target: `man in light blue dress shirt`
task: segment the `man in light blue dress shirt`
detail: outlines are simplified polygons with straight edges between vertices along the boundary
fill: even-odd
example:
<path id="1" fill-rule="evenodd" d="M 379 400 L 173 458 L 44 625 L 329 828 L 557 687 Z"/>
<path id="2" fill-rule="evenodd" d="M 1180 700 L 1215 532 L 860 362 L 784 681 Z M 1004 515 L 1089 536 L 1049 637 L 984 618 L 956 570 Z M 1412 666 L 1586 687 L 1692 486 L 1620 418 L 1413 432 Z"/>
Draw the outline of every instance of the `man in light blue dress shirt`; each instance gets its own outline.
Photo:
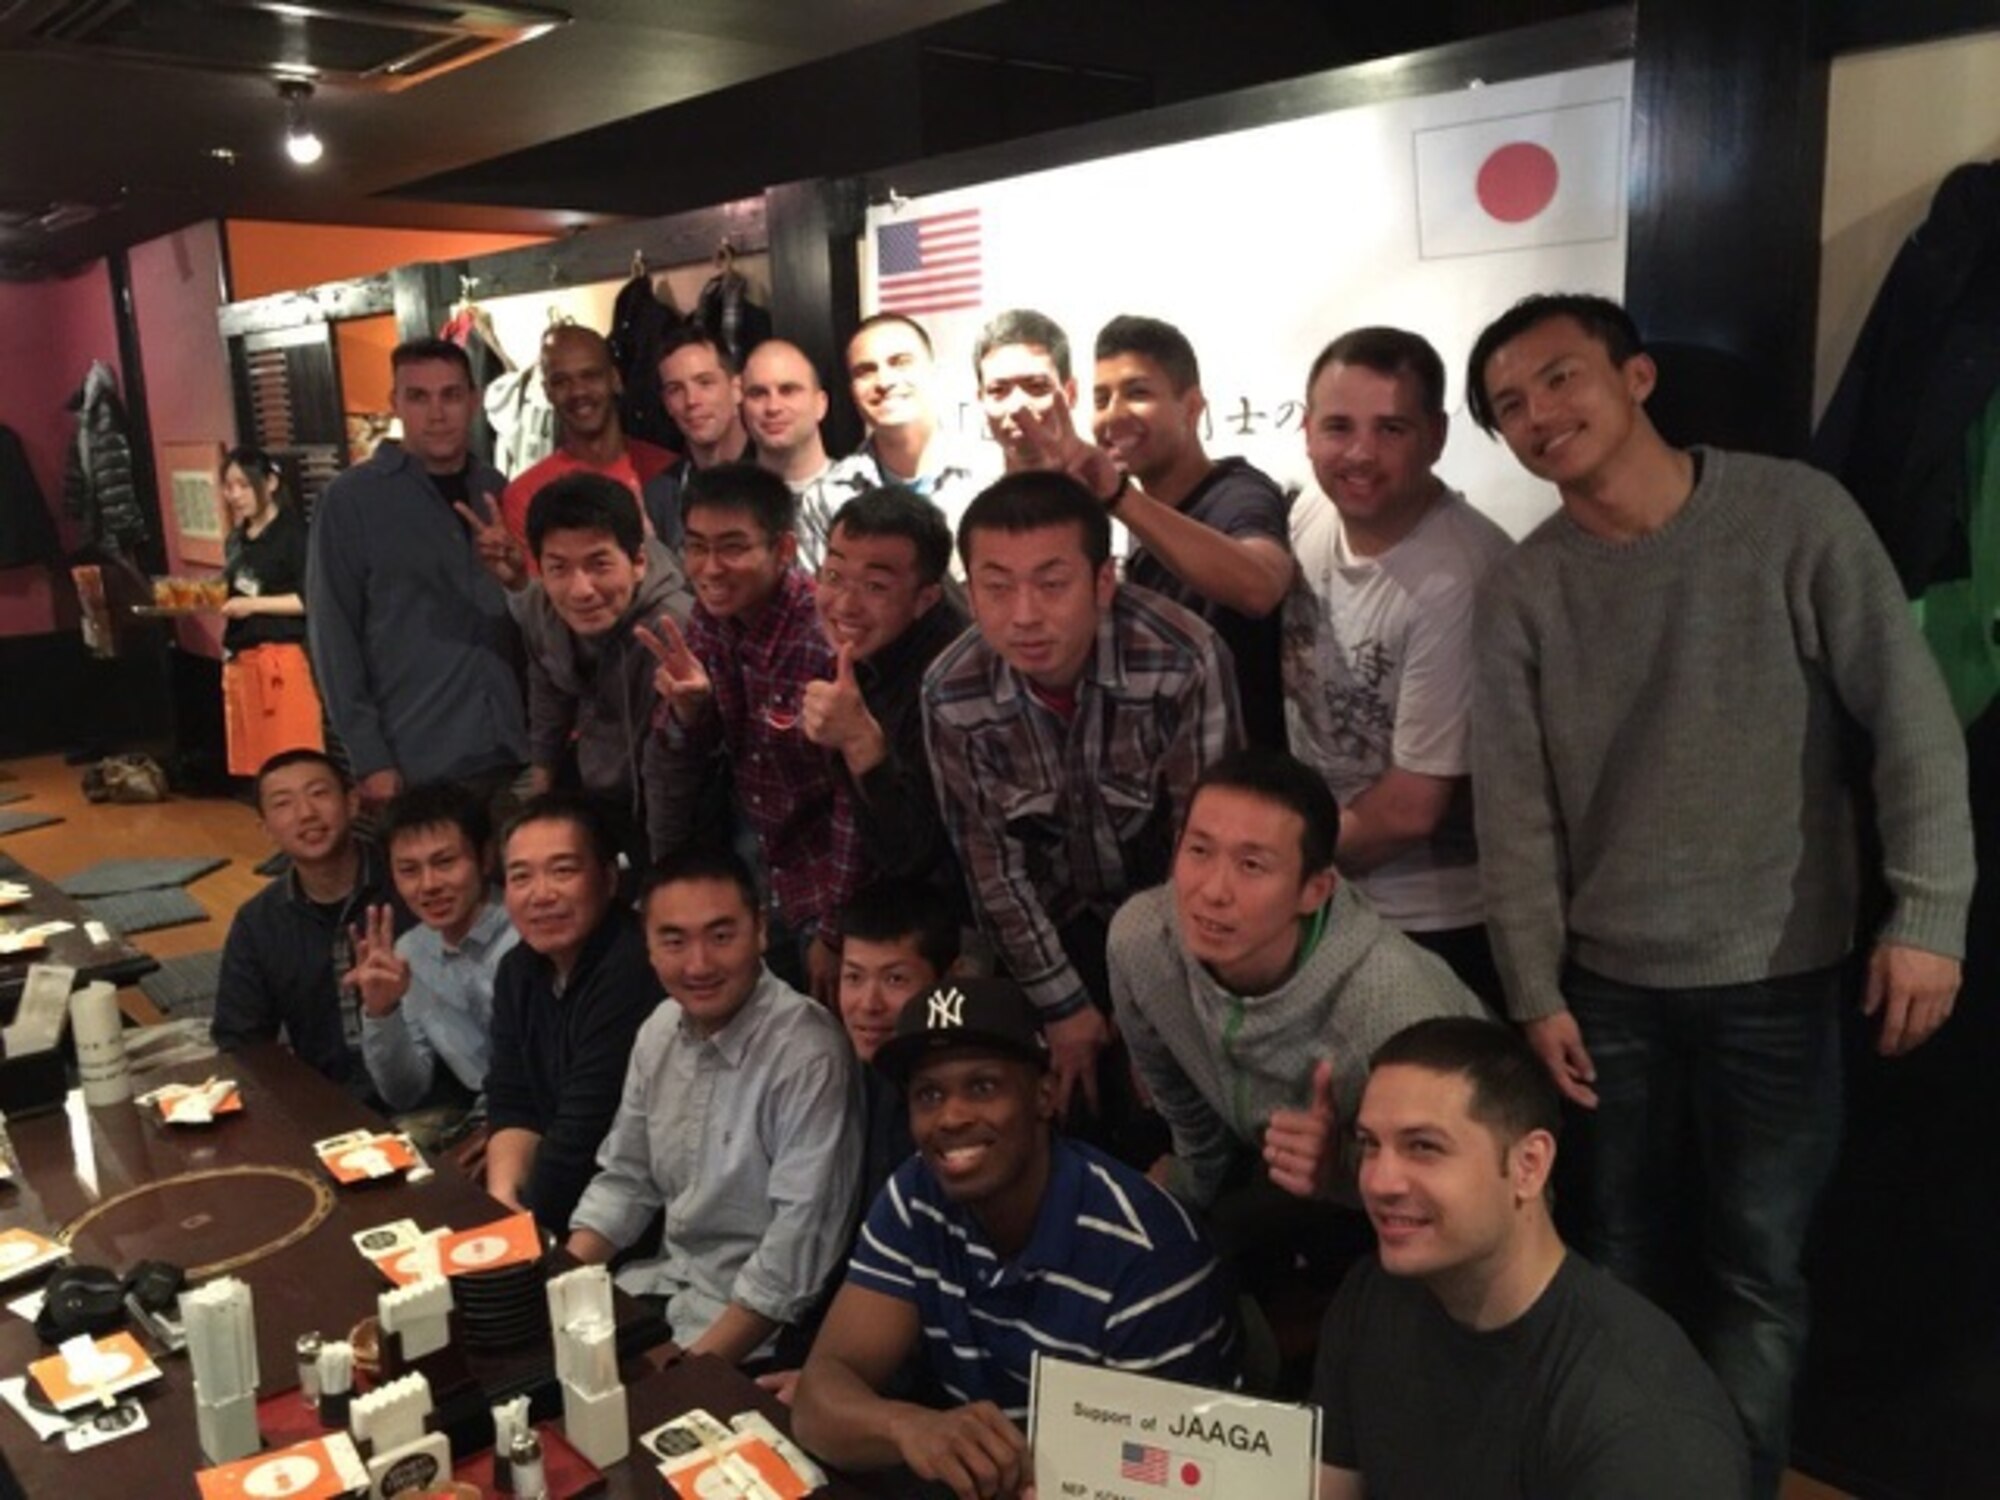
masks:
<path id="1" fill-rule="evenodd" d="M 369 928 L 358 935 L 356 967 L 351 977 L 362 997 L 362 1055 L 377 1092 L 394 1111 L 443 1106 L 463 1115 L 482 1096 L 489 1059 L 494 976 L 501 958 L 519 939 L 503 905 L 491 896 L 484 863 L 491 825 L 484 803 L 461 786 L 441 783 L 412 788 L 390 804 L 382 836 L 396 890 L 420 923 L 391 944 L 386 914 L 369 913 Z"/>
<path id="2" fill-rule="evenodd" d="M 568 1251 L 584 1263 L 603 1263 L 636 1242 L 656 1212 L 665 1209 L 664 1233 L 657 1254 L 626 1265 L 617 1278 L 628 1293 L 663 1298 L 674 1341 L 689 1353 L 713 1353 L 739 1364 L 765 1354 L 779 1330 L 807 1313 L 840 1263 L 854 1219 L 861 1152 L 859 1084 L 848 1039 L 830 1011 L 776 979 L 762 961 L 766 925 L 752 874 L 732 853 L 694 850 L 667 859 L 647 878 L 640 905 L 650 961 L 668 996 L 638 1032 L 617 1116 L 598 1154 L 599 1169 L 572 1215 Z"/>

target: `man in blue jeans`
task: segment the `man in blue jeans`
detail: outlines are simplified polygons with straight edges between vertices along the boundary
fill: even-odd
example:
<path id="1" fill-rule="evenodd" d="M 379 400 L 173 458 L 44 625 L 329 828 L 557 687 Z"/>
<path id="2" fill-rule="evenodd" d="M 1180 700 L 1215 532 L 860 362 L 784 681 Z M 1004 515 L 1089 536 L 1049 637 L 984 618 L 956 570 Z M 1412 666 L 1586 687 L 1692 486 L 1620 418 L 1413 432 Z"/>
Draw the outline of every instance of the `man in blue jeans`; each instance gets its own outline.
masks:
<path id="1" fill-rule="evenodd" d="M 1951 1015 L 1974 875 L 1963 744 L 1939 675 L 1914 629 L 1892 567 L 1850 497 L 1816 470 L 1741 453 L 1669 446 L 1644 412 L 1658 374 L 1625 310 L 1596 296 L 1528 298 L 1481 333 L 1470 358 L 1467 394 L 1474 419 L 1559 492 L 1562 509 L 1489 570 L 1477 609 L 1473 776 L 1484 901 L 1509 1008 L 1579 1117 L 1581 1249 L 1678 1312 L 1744 1418 L 1760 1495 L 1775 1496 L 1785 1462 L 1793 1381 L 1808 1322 L 1800 1253 L 1813 1207 L 1836 1158 L 1841 1114 L 1838 999 L 1860 912 L 1854 792 L 1864 766 L 1888 907 L 1870 933 L 1864 1011 L 1880 1018 L 1879 1051 L 1893 1058 L 1921 1044 Z"/>

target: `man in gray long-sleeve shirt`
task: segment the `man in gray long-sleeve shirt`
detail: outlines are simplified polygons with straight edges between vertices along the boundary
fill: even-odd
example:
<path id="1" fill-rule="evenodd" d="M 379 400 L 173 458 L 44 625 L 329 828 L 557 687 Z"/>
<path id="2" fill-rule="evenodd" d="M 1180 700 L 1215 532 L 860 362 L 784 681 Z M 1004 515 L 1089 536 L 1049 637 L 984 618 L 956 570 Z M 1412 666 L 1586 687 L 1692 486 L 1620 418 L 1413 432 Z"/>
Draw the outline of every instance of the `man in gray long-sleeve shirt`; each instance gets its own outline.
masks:
<path id="1" fill-rule="evenodd" d="M 405 436 L 334 480 L 315 512 L 308 562 L 308 620 L 315 675 L 367 805 L 378 808 L 406 784 L 439 780 L 475 781 L 484 790 L 497 790 L 528 759 L 525 721 L 514 661 L 517 649 L 504 591 L 481 564 L 467 531 L 467 520 L 497 520 L 502 477 L 469 454 L 473 391 L 464 350 L 441 339 L 402 344 L 392 354 L 392 404 Z"/>
<path id="2" fill-rule="evenodd" d="M 740 1362 L 767 1348 L 779 1329 L 804 1317 L 839 1264 L 853 1220 L 861 1154 L 860 1097 L 850 1045 L 830 1011 L 779 981 L 762 962 L 766 926 L 754 877 L 733 853 L 694 850 L 667 857 L 649 876 L 641 902 L 648 955 L 668 998 L 639 1029 L 616 1116 L 598 1154 L 598 1170 L 572 1213 L 568 1251 L 585 1263 L 603 1263 L 634 1243 L 661 1209 L 666 1220 L 657 1254 L 624 1267 L 618 1281 L 630 1293 L 663 1296 L 674 1338 L 684 1349 Z"/>
<path id="3" fill-rule="evenodd" d="M 1973 876 L 1964 748 L 1941 682 L 1913 627 L 1891 566 L 1850 498 L 1830 480 L 1797 464 L 1664 442 L 1643 409 L 1658 374 L 1627 314 L 1601 297 L 1531 297 L 1481 333 L 1469 362 L 1471 414 L 1559 493 L 1563 509 L 1493 566 L 1479 597 L 1473 731 L 1476 814 L 1487 916 L 1511 1011 L 1569 1099 L 1581 1109 L 1583 1250 L 1657 1299 L 1695 1279 L 1702 1314 L 1684 1319 L 1745 1419 L 1761 1494 L 1775 1495 L 1785 1461 L 1791 1385 L 1807 1326 L 1799 1253 L 1814 1202 L 1834 1163 L 1840 1123 L 1837 997 L 1858 914 L 1858 850 L 1853 818 L 1854 730 L 1864 734 L 1889 911 L 1873 934 L 1864 1009 L 1882 1017 L 1879 1050 L 1892 1057 L 1921 1044 L 1951 1014 Z M 1691 1143 L 1701 1191 L 1690 1220 L 1673 1209 Z"/>

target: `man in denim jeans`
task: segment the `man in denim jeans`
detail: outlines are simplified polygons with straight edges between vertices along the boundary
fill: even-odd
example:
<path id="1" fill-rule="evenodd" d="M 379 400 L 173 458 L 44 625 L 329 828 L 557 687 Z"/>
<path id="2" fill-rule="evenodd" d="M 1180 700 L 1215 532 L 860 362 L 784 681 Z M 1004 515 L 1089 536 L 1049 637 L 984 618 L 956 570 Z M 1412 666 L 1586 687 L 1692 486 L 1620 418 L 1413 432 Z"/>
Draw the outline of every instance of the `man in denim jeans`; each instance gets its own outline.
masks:
<path id="1" fill-rule="evenodd" d="M 1482 332 L 1469 361 L 1472 416 L 1560 494 L 1561 509 L 1488 572 L 1477 609 L 1473 776 L 1484 901 L 1510 1010 L 1580 1116 L 1577 1193 L 1583 1251 L 1678 1313 L 1736 1405 L 1750 1438 L 1758 1494 L 1775 1496 L 1785 1462 L 1792 1384 L 1808 1322 L 1800 1253 L 1812 1210 L 1836 1157 L 1841 1116 L 1838 999 L 1862 912 L 1853 792 L 1865 767 L 1887 910 L 1873 918 L 1863 1010 L 1880 1018 L 1879 1051 L 1893 1058 L 1923 1043 L 1951 1014 L 1974 874 L 1963 743 L 1937 671 L 1914 629 L 1892 567 L 1850 497 L 1816 470 L 1742 453 L 1670 447 L 1644 413 L 1658 373 L 1624 309 L 1599 297 L 1530 297 Z"/>

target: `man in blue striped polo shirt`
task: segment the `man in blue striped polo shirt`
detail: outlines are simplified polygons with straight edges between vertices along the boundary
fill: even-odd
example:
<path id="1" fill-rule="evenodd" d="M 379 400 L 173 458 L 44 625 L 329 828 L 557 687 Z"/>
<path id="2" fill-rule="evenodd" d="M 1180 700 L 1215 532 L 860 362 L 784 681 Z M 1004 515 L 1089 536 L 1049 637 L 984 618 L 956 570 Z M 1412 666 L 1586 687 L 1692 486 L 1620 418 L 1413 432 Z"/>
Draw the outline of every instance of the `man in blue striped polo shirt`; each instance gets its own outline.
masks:
<path id="1" fill-rule="evenodd" d="M 896 1172 L 876 1200 L 797 1388 L 795 1422 L 800 1441 L 838 1467 L 858 1470 L 902 1464 L 964 1497 L 1011 1495 L 1031 1476 L 1025 1436 L 1032 1356 L 1045 1355 L 1200 1384 L 1229 1385 L 1235 1375 L 1236 1335 L 1231 1298 L 1214 1255 L 1184 1211 L 1164 1192 L 1109 1157 L 1054 1132 L 1054 1082 L 1037 1012 L 1019 985 L 1001 979 L 947 981 L 907 1004 L 874 1064 L 906 1088 L 915 1155 Z M 938 1408 L 882 1395 L 898 1372 L 920 1353 Z"/>

